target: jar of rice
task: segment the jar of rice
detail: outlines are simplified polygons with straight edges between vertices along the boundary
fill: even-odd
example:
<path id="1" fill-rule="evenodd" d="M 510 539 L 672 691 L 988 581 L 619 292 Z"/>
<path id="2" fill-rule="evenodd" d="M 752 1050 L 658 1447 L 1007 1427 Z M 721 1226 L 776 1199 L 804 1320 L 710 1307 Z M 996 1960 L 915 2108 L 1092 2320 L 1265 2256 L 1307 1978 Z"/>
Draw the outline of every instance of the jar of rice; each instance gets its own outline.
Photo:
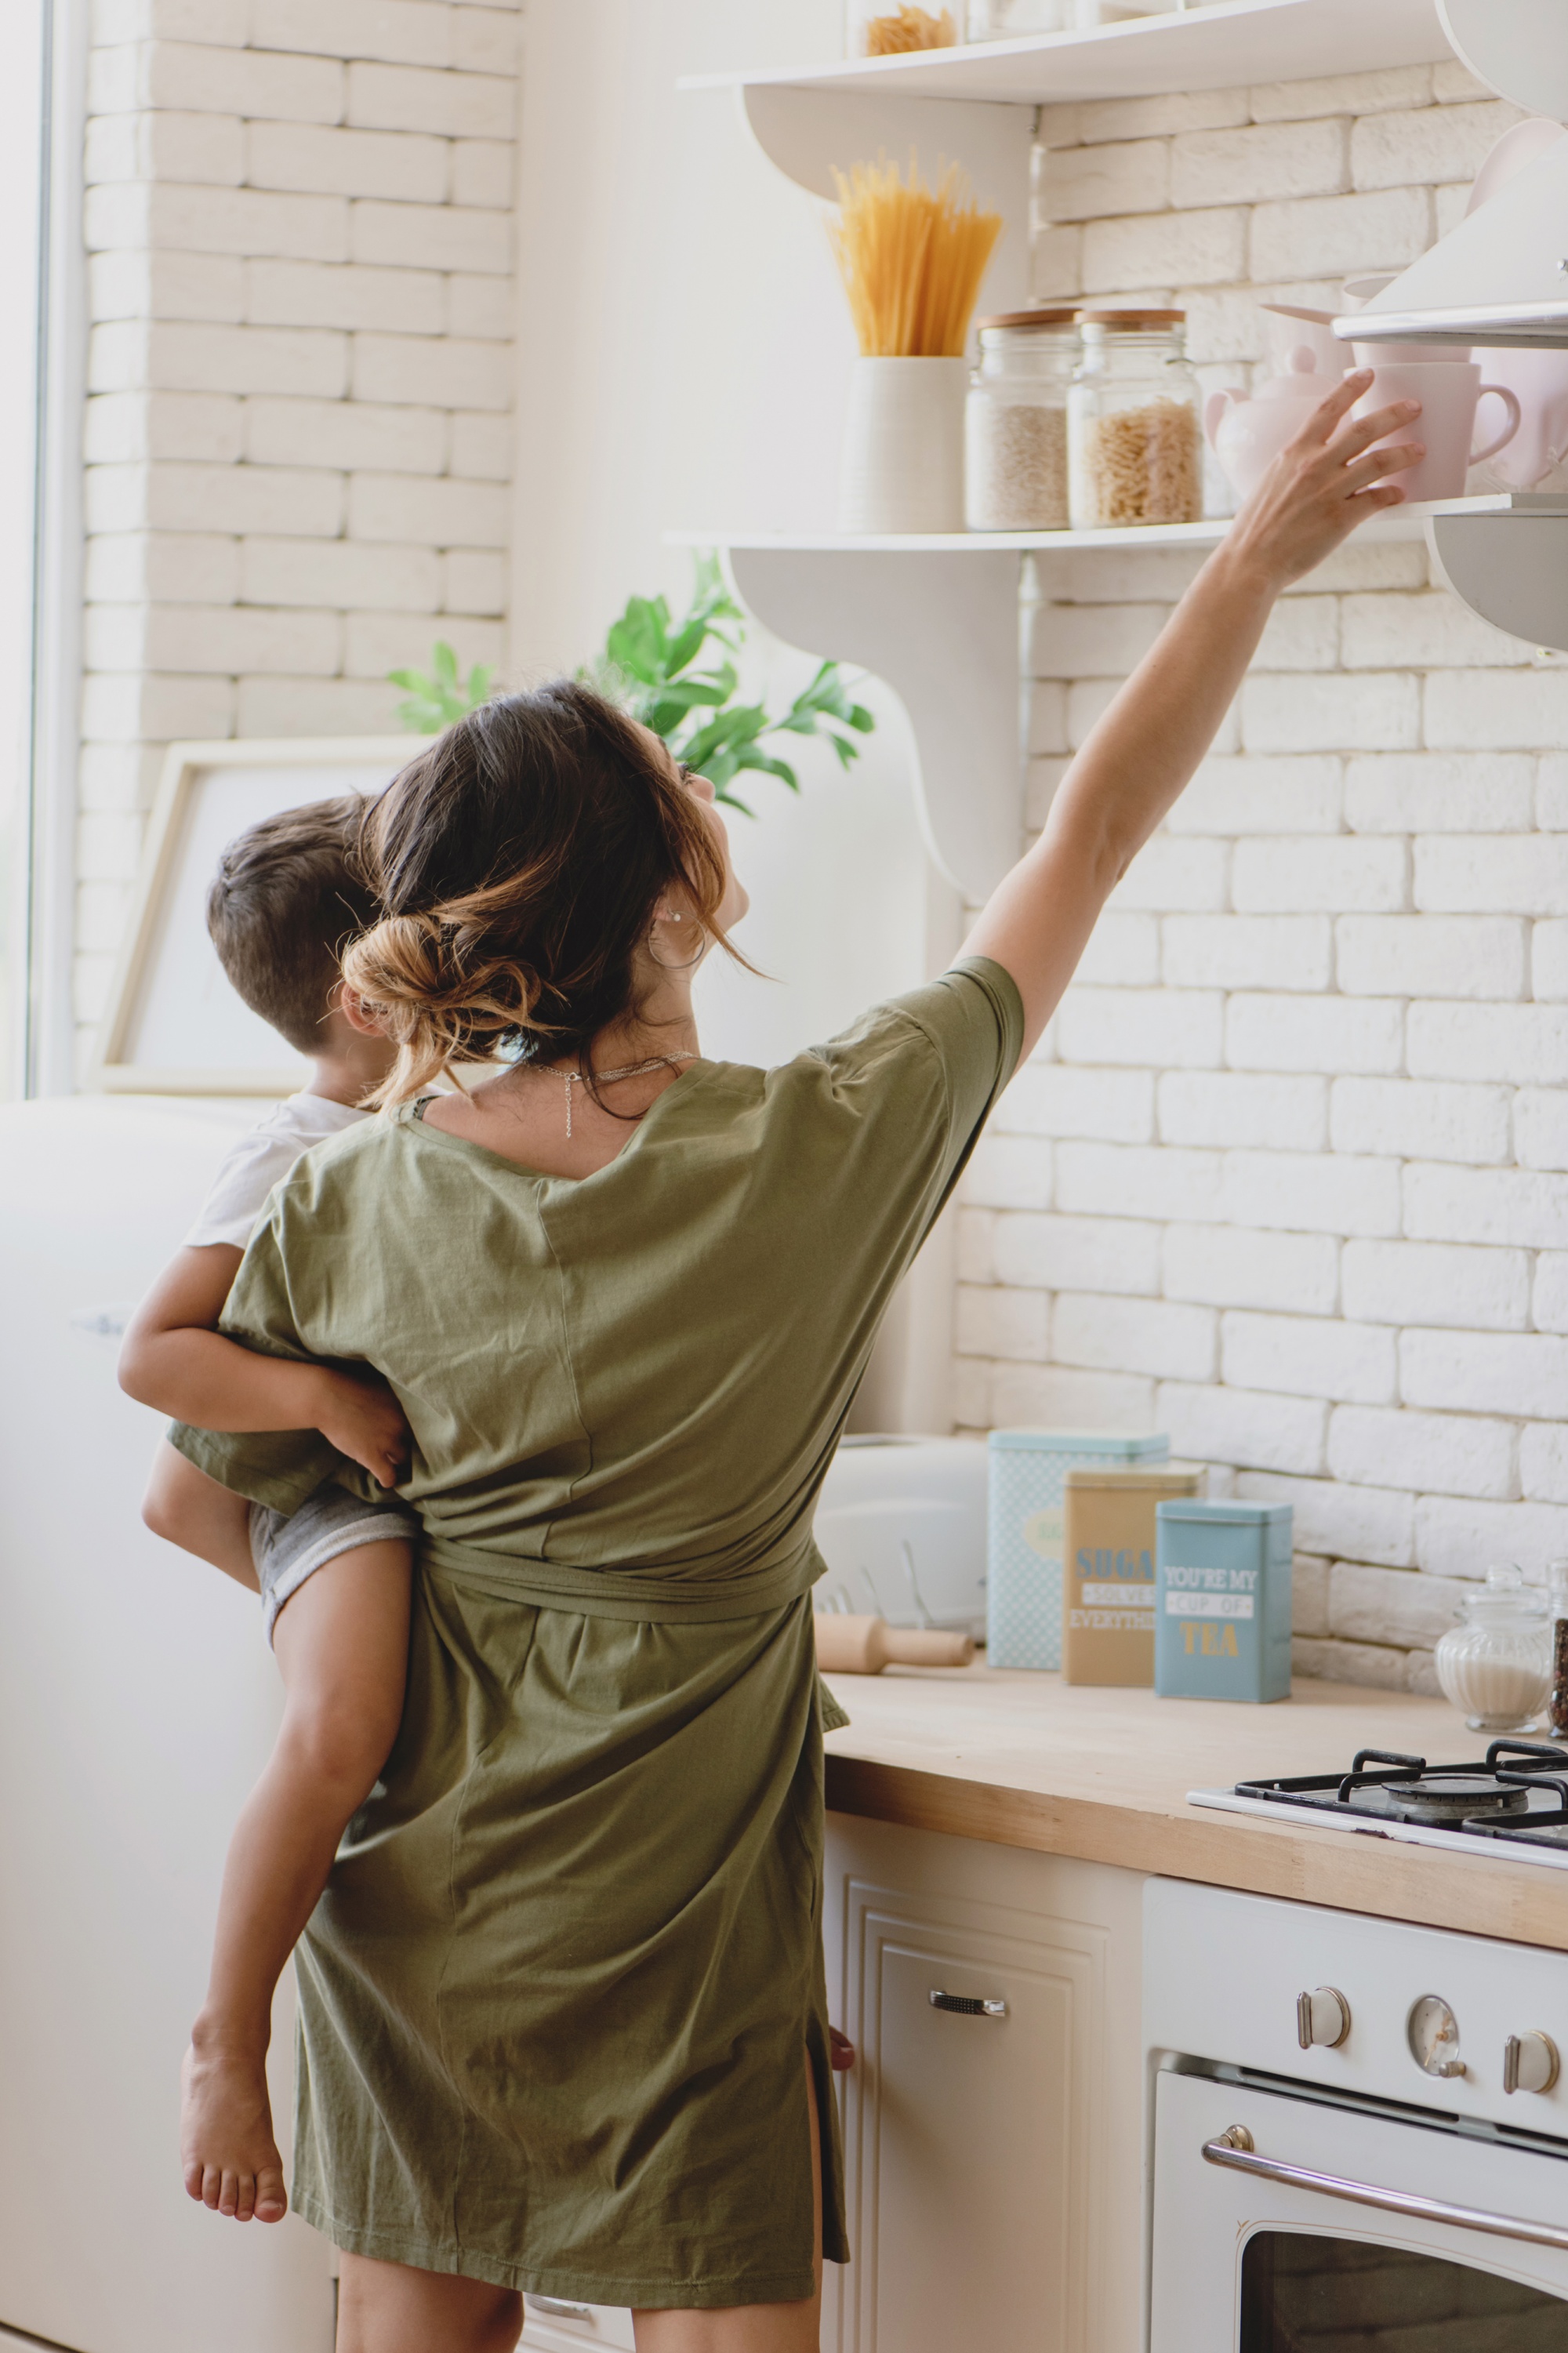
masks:
<path id="1" fill-rule="evenodd" d="M 1202 442 L 1198 383 L 1185 353 L 1184 313 L 1179 310 L 1080 310 L 1078 316 L 1083 349 L 1068 396 L 1069 517 L 1074 530 L 1193 522 L 1202 513 Z"/>
<path id="2" fill-rule="evenodd" d="M 1074 308 L 1041 308 L 979 320 L 980 364 L 972 375 L 966 410 L 965 455 L 965 507 L 968 528 L 977 531 L 1060 530 L 1068 525 L 1068 396 L 1082 348 Z"/>

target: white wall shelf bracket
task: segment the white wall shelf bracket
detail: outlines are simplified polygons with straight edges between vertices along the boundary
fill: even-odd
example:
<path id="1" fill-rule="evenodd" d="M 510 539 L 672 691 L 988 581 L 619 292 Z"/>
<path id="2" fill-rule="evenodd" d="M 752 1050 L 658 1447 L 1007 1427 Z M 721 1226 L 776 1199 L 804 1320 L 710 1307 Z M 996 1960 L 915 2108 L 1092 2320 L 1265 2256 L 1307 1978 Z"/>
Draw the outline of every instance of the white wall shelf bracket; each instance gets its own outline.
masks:
<path id="1" fill-rule="evenodd" d="M 1449 590 L 1483 618 L 1530 645 L 1568 652 L 1568 498 L 1519 497 L 1510 512 L 1437 513 L 1426 524 L 1430 548 Z"/>
<path id="2" fill-rule="evenodd" d="M 1020 853 L 1023 816 L 1019 643 L 1019 557 L 1010 550 L 926 554 L 917 565 L 891 551 L 731 548 L 728 557 L 742 602 L 775 635 L 802 649 L 866 668 L 890 687 L 905 705 L 917 749 L 916 791 L 925 838 L 936 864 L 971 903 L 982 902 Z"/>
<path id="3" fill-rule="evenodd" d="M 903 164 L 913 151 L 929 179 L 943 163 L 957 163 L 966 172 L 981 206 L 1001 213 L 1005 227 L 984 280 L 984 303 L 988 311 L 1019 308 L 1027 301 L 1029 271 L 1028 190 L 1034 107 L 905 95 L 898 92 L 805 89 L 788 84 L 755 81 L 737 91 L 744 121 L 764 154 L 789 179 L 818 198 L 836 201 L 835 172 L 884 155 Z"/>

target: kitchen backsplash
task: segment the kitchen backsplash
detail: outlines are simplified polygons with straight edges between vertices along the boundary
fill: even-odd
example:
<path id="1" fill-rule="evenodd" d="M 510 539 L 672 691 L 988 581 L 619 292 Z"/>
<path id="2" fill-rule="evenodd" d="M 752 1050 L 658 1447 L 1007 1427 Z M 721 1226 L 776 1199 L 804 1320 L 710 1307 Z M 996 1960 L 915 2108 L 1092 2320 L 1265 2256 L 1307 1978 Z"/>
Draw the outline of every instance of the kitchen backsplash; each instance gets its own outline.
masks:
<path id="1" fill-rule="evenodd" d="M 1470 1577 L 1511 1556 L 1537 1578 L 1568 1535 L 1568 664 L 1490 630 L 1431 580 L 1420 543 L 1355 543 L 1282 603 L 1212 759 L 1119 891 L 1043 1048 L 1013 1086 L 969 1181 L 962 1219 L 958 1398 L 962 1427 L 1048 1423 L 1168 1430 L 1173 1454 L 1221 1466 L 1220 1490 L 1295 1505 L 1297 1670 L 1370 1683 L 1432 1690 L 1431 1650 Z M 1458 217 L 1480 158 L 1516 115 L 1455 67 L 1046 112 L 1037 179 L 1037 295 L 1150 296 L 1183 303 L 1205 385 L 1244 383 L 1263 352 L 1255 288 L 1332 305 L 1342 275 L 1404 265 Z M 1133 551 L 1042 561 L 1030 586 L 1031 825 L 1041 824 L 1066 757 L 1159 627 L 1197 559 Z"/>

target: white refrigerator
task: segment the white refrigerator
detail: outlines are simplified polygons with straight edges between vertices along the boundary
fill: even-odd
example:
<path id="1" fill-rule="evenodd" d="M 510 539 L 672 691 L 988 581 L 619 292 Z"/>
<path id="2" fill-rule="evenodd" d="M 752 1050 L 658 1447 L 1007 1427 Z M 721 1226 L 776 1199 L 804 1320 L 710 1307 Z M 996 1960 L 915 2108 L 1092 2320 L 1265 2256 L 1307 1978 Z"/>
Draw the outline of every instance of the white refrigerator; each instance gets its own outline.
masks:
<path id="1" fill-rule="evenodd" d="M 300 2221 L 236 2226 L 185 2200 L 177 2164 L 178 2067 L 201 1995 L 222 1858 L 230 1825 L 268 1749 L 280 1696 L 254 1598 L 145 1531 L 137 1506 L 160 1424 L 119 1391 L 114 1370 L 122 1316 L 180 1239 L 220 1158 L 260 1105 L 84 1097 L 0 1107 L 0 2326 L 78 2353 L 330 2353 L 334 2306 L 330 2249 Z M 286 1983 L 275 2021 L 273 2099 L 288 2157 L 291 2010 Z"/>

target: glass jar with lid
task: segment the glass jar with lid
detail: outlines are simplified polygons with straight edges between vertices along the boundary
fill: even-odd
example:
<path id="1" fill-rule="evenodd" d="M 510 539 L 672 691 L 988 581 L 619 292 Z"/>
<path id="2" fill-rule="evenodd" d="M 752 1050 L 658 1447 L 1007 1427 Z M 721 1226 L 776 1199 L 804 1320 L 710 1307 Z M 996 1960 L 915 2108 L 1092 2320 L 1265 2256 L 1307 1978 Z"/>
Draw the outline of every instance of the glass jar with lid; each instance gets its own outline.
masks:
<path id="1" fill-rule="evenodd" d="M 1484 1588 L 1461 1602 L 1459 1621 L 1442 1634 L 1436 1647 L 1435 1666 L 1439 1686 L 1451 1704 L 1465 1713 L 1468 1729 L 1494 1734 L 1527 1732 L 1535 1726 L 1552 1685 L 1552 1647 L 1547 1601 L 1541 1593 L 1526 1587 L 1520 1567 L 1510 1565 L 1489 1568 Z"/>
<path id="2" fill-rule="evenodd" d="M 968 528 L 977 531 L 1062 530 L 1068 523 L 1068 396 L 1081 349 L 1074 308 L 1041 308 L 979 320 L 980 364 L 971 375 L 965 421 L 965 507 Z"/>
<path id="3" fill-rule="evenodd" d="M 1088 529 L 1192 522 L 1202 516 L 1203 476 L 1199 385 L 1185 352 L 1184 313 L 1177 309 L 1081 310 L 1078 317 L 1083 349 L 1068 397 L 1069 501 L 1072 528 Z"/>
<path id="4" fill-rule="evenodd" d="M 953 46 L 962 41 L 965 0 L 928 0 L 928 5 L 913 5 L 913 0 L 847 0 L 846 21 L 846 51 L 850 58 L 872 58 Z"/>
<path id="5" fill-rule="evenodd" d="M 971 42 L 1007 38 L 1071 28 L 1079 21 L 1079 0 L 967 0 L 966 36 Z"/>

